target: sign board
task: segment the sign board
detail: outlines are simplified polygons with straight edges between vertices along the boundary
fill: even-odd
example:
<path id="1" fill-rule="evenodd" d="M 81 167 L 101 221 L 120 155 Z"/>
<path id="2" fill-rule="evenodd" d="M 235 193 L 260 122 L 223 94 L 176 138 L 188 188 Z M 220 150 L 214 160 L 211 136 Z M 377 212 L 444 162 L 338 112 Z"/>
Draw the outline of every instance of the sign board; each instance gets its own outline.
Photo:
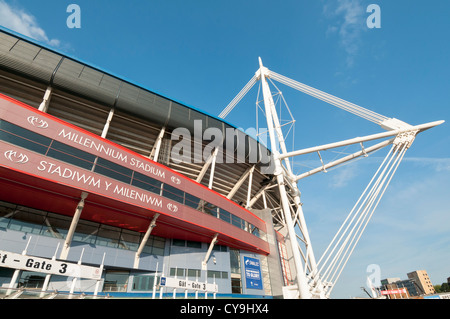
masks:
<path id="1" fill-rule="evenodd" d="M 261 277 L 261 273 L 260 260 L 255 258 L 245 257 L 244 255 L 244 267 L 246 283 L 246 287 L 252 289 L 263 289 L 263 286 Z"/>
<path id="2" fill-rule="evenodd" d="M 99 268 L 87 266 L 71 263 L 49 259 L 41 258 L 25 255 L 0 250 L 0 267 L 3 267 L 38 272 L 49 274 L 80 278 L 93 279 L 97 280 L 101 279 L 102 270 Z"/>
<path id="3" fill-rule="evenodd" d="M 206 292 L 216 293 L 218 292 L 218 288 L 217 284 L 213 284 L 209 283 L 193 281 L 182 279 L 170 277 L 161 277 L 160 284 L 162 286 L 173 288 L 177 288 L 188 290 L 205 291 Z"/>
<path id="4" fill-rule="evenodd" d="M 385 290 L 381 291 L 382 296 L 383 295 L 398 294 L 406 294 L 407 290 L 406 288 L 401 288 L 403 289 L 397 289 Z"/>

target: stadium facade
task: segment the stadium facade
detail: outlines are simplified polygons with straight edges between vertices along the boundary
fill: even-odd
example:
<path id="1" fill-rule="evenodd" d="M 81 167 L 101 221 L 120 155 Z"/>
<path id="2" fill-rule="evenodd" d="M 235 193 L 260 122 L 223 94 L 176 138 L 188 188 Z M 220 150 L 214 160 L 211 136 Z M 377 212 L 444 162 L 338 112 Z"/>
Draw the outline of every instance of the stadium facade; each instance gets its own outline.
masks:
<path id="1" fill-rule="evenodd" d="M 270 150 L 227 122 L 52 49 L 3 28 L 0 33 L 0 282 L 4 294 L 11 295 L 23 288 L 39 290 L 44 297 L 54 291 L 72 294 L 169 297 L 174 296 L 239 298 L 248 296 L 270 298 L 283 296 L 283 288 L 295 282 L 295 266 L 292 260 L 292 250 L 285 227 L 274 218 L 279 196 L 270 168 Z M 209 131 L 222 132 L 220 143 L 227 152 L 218 153 L 204 133 Z M 186 139 L 187 135 L 201 134 L 202 139 Z M 186 133 L 184 141 L 176 129 Z"/>

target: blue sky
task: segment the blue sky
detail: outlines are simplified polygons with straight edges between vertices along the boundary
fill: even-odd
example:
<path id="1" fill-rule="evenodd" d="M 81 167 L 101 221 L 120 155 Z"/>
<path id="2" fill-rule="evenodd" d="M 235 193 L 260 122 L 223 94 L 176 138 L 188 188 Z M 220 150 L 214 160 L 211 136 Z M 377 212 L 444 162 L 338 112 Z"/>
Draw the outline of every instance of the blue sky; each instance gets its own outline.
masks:
<path id="1" fill-rule="evenodd" d="M 333 292 L 332 298 L 347 298 L 365 295 L 359 287 L 365 286 L 368 264 L 380 265 L 381 278 L 394 277 L 406 278 L 406 273 L 420 269 L 426 269 L 433 284 L 440 284 L 450 277 L 450 130 L 448 121 L 450 113 L 450 76 L 449 1 L 364 0 L 270 1 L 164 1 L 0 0 L 0 24 L 82 60 L 214 115 L 218 115 L 254 74 L 258 67 L 258 57 L 271 70 L 367 108 L 386 116 L 401 119 L 411 125 L 446 119 L 446 124 L 419 134 L 405 158 Z M 377 168 L 386 152 L 380 151 L 372 156 L 301 181 L 303 208 L 316 255 L 320 256 Z M 384 131 L 381 127 L 279 84 L 296 121 L 293 148 L 302 148 Z M 242 128 L 255 127 L 255 104 L 257 89 L 253 88 L 248 95 L 227 117 L 228 121 Z M 368 4 L 378 4 L 381 9 L 381 29 L 369 29 L 366 24 Z M 77 3 L 81 9 L 81 29 L 67 28 L 67 5 Z M 296 172 L 301 172 L 318 161 L 316 155 L 296 159 Z M 330 152 L 323 156 L 332 159 L 338 154 Z"/>

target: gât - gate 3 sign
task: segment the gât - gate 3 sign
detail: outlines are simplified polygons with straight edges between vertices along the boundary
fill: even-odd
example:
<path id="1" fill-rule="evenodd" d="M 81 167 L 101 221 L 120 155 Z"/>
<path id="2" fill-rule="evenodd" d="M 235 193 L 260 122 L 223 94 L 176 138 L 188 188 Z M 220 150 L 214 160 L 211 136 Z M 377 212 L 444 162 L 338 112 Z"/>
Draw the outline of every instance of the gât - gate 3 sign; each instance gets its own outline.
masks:
<path id="1" fill-rule="evenodd" d="M 0 267 L 3 267 L 38 272 L 47 274 L 58 275 L 70 277 L 82 278 L 100 280 L 102 273 L 101 268 L 87 266 L 71 263 L 49 259 L 41 258 L 25 255 L 0 250 Z"/>

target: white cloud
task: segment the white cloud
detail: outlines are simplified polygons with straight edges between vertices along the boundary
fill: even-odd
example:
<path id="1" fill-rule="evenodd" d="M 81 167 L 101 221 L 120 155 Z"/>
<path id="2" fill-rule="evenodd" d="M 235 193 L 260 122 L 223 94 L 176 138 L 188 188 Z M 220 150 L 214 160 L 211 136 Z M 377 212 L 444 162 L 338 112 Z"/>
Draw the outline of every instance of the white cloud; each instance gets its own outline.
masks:
<path id="1" fill-rule="evenodd" d="M 358 175 L 357 173 L 358 169 L 357 165 L 355 163 L 351 163 L 354 165 L 345 165 L 339 168 L 334 174 L 331 179 L 329 187 L 336 188 L 346 187 L 351 180 Z"/>
<path id="2" fill-rule="evenodd" d="M 19 8 L 13 7 L 7 3 L 3 0 L 0 0 L 0 24 L 9 29 L 17 32 L 34 39 L 45 43 L 51 46 L 56 47 L 60 46 L 60 41 L 56 39 L 50 39 L 45 32 L 38 24 L 35 17 L 32 15 L 27 13 L 23 10 Z"/>
<path id="3" fill-rule="evenodd" d="M 412 162 L 412 163 L 423 166 L 427 166 L 432 168 L 437 172 L 450 172 L 450 158 L 435 158 L 417 157 L 413 157 L 411 158 L 405 158 L 404 161 Z"/>
<path id="4" fill-rule="evenodd" d="M 360 0 L 338 0 L 335 2 L 329 2 L 324 5 L 324 13 L 327 17 L 336 21 L 328 27 L 326 35 L 337 34 L 339 38 L 339 42 L 347 55 L 346 62 L 349 67 L 353 66 L 355 58 L 359 51 L 361 34 L 364 29 L 365 18 L 364 17 L 365 10 Z"/>

